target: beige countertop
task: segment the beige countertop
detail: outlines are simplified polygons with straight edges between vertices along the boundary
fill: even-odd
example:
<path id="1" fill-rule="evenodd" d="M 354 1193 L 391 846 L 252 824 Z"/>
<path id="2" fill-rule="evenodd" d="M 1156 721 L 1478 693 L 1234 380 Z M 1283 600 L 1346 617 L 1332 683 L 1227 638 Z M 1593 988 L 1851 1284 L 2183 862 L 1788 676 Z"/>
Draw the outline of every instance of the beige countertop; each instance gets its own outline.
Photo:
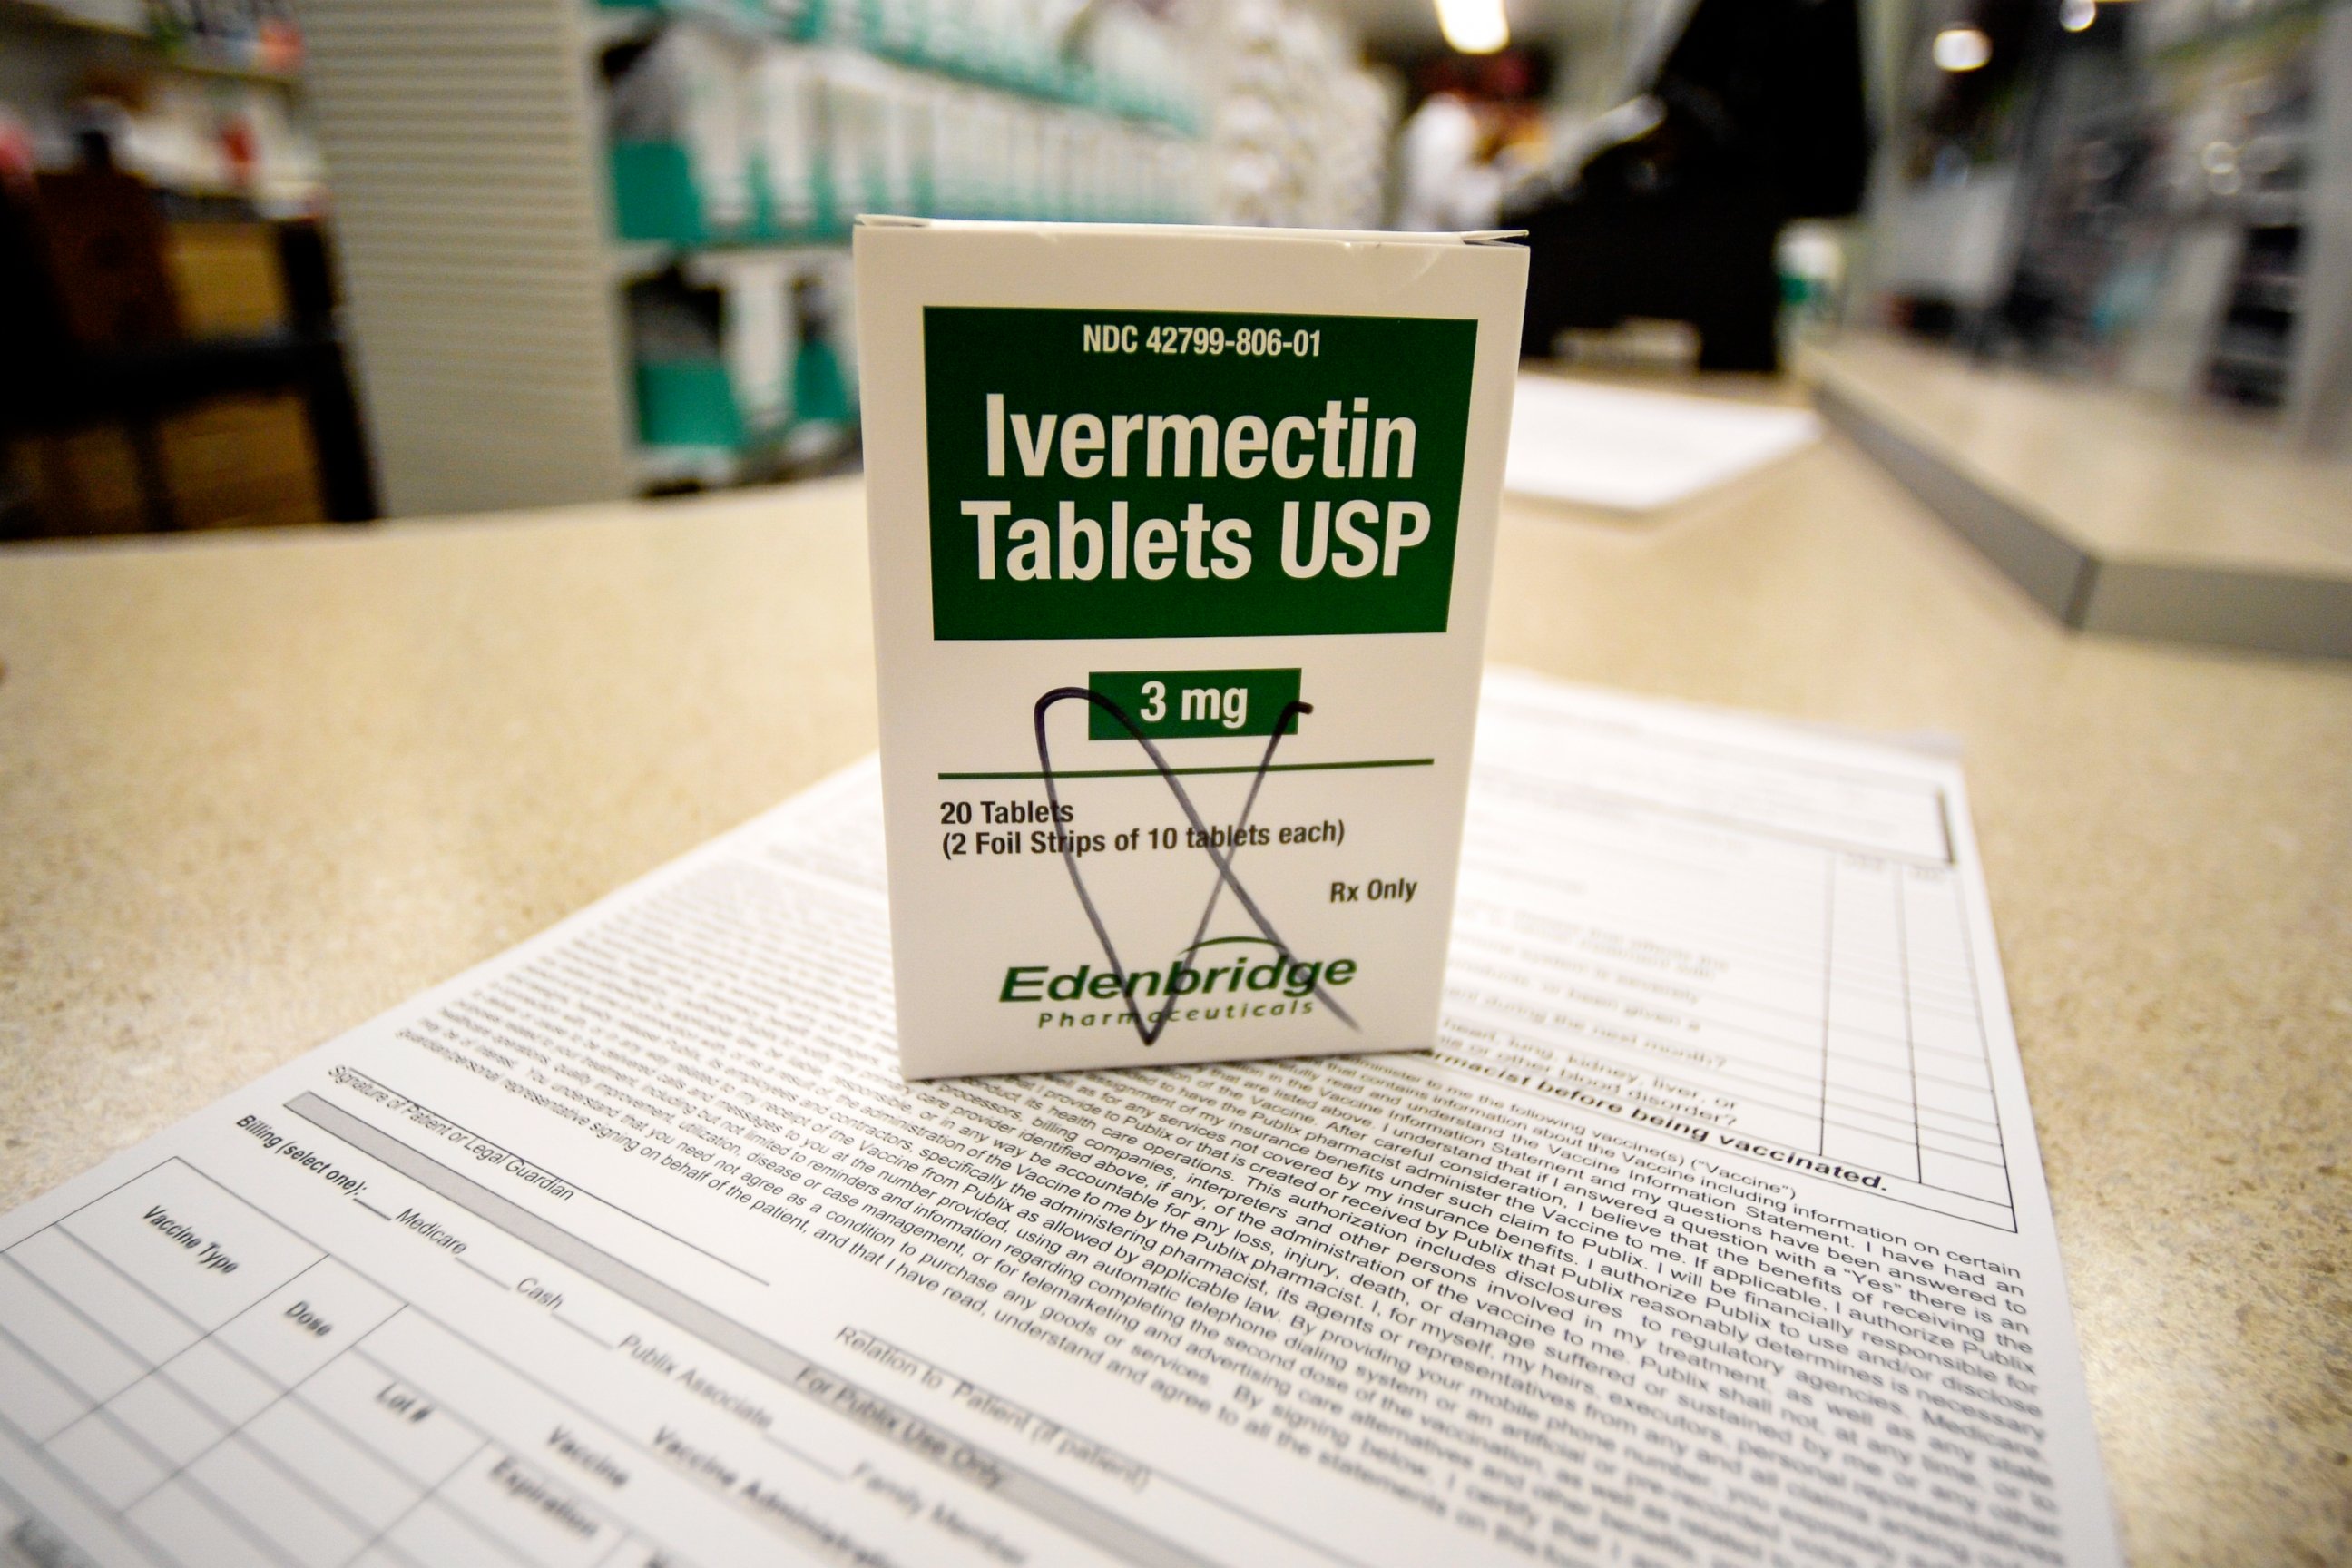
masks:
<path id="1" fill-rule="evenodd" d="M 1867 396 L 1979 479 L 2050 521 L 2095 555 L 2342 578 L 2352 575 L 2352 458 L 2301 455 L 2263 423 L 2172 406 L 2121 388 L 2059 378 L 2025 368 L 1976 364 L 1956 354 L 1892 339 L 1849 333 L 1811 363 Z"/>
<path id="2" fill-rule="evenodd" d="M 443 979 L 858 755 L 875 743 L 860 490 L 851 484 L 485 521 L 0 554 L 0 1201 L 13 1205 L 429 984 Z M 1492 655 L 1576 680 L 1853 725 L 1947 731 L 1961 739 L 2111 1482 L 2131 1555 L 2140 1565 L 2341 1562 L 2352 1556 L 2352 668 L 2071 635 L 1850 450 L 1834 441 L 1655 519 L 1636 522 L 1514 502 L 1507 511 Z"/>

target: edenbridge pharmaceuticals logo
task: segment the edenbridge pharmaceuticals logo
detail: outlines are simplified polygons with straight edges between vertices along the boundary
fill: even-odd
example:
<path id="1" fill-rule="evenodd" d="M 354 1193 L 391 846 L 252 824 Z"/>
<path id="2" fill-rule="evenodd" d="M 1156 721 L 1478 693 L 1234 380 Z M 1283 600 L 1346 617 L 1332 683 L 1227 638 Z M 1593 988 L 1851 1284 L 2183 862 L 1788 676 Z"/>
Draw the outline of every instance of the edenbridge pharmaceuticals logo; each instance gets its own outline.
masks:
<path id="1" fill-rule="evenodd" d="M 1005 970 L 998 1002 L 1036 1006 L 1038 1029 L 1080 1029 L 1107 1026 L 1158 1026 L 1174 1017 L 1195 1023 L 1310 1015 L 1331 988 L 1348 985 L 1359 975 L 1356 959 L 1307 960 L 1289 954 L 1264 937 L 1236 936 L 1207 940 L 1182 950 L 1165 968 L 1131 971 L 1084 963 L 1067 970 L 1046 964 L 1014 964 Z"/>

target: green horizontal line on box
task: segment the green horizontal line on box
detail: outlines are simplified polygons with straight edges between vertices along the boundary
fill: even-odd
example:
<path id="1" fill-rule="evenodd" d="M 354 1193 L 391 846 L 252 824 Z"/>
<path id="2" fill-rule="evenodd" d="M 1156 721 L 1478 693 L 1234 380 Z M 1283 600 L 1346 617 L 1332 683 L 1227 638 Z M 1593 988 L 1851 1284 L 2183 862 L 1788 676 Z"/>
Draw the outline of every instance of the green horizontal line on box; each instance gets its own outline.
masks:
<path id="1" fill-rule="evenodd" d="M 1281 773 L 1416 767 L 1434 765 L 1431 757 L 1276 764 L 1263 769 L 1269 773 Z M 1042 781 L 1046 775 L 1041 771 L 1020 772 L 942 772 L 936 776 L 940 782 Z M 1052 774 L 1056 779 L 1155 777 L 1161 773 L 1158 768 L 1056 770 Z M 1180 767 L 1166 770 L 1171 775 L 1187 775 L 1254 773 L 1261 771 L 1257 764 Z"/>

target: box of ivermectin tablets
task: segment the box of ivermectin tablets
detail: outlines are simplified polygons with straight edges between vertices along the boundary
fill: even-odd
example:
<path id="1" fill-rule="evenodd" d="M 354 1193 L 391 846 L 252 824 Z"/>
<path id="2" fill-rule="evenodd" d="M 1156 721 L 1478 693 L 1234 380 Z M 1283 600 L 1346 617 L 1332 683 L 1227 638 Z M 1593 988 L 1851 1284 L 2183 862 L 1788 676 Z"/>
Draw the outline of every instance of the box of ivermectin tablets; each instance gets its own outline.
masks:
<path id="1" fill-rule="evenodd" d="M 1528 256 L 1488 237 L 875 220 L 860 223 L 855 244 L 892 939 L 901 1070 L 908 1079 L 1414 1048 L 1433 1044 L 1447 952 Z"/>

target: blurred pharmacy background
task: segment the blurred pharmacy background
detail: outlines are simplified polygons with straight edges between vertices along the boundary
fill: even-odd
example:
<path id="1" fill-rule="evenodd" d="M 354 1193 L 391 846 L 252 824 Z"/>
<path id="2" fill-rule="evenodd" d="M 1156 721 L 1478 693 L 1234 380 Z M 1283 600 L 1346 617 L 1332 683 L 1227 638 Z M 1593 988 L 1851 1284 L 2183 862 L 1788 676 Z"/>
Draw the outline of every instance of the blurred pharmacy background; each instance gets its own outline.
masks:
<path id="1" fill-rule="evenodd" d="M 2352 416 L 2352 6 L 2289 0 L 0 0 L 0 539 L 478 512 L 784 480 L 856 467 L 859 395 L 845 233 L 860 212 L 1108 222 L 1528 229 L 1534 250 L 1528 351 L 1610 375 L 1785 374 L 1809 345 L 1855 333 L 2115 392 L 2301 453 L 2342 453 Z"/>

